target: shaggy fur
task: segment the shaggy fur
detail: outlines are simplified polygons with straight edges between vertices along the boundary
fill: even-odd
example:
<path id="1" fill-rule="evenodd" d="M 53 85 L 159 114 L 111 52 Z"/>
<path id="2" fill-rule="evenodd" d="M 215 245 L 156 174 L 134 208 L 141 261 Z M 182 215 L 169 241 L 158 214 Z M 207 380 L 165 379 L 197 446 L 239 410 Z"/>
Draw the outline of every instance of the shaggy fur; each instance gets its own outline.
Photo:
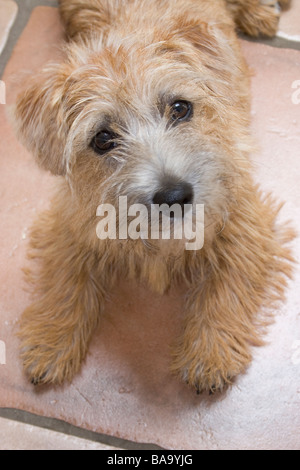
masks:
<path id="1" fill-rule="evenodd" d="M 249 131 L 250 113 L 249 74 L 236 37 L 235 26 L 251 34 L 275 34 L 278 12 L 272 1 L 236 0 L 60 0 L 60 9 L 68 40 L 65 63 L 47 67 L 30 87 L 18 99 L 16 111 L 20 137 L 42 167 L 59 176 L 59 189 L 50 209 L 39 217 L 31 232 L 31 257 L 35 260 L 27 276 L 34 289 L 33 303 L 25 310 L 20 323 L 21 353 L 25 369 L 33 383 L 61 383 L 77 373 L 86 354 L 91 337 L 105 308 L 105 299 L 119 277 L 136 278 L 147 282 L 150 289 L 161 294 L 177 283 L 186 286 L 185 310 L 183 314 L 183 332 L 174 349 L 172 370 L 199 391 L 221 389 L 246 368 L 252 359 L 251 346 L 261 344 L 262 326 L 266 324 L 266 317 L 260 315 L 283 297 L 286 276 L 291 274 L 291 256 L 284 244 L 293 237 L 293 232 L 275 225 L 278 209 L 270 197 L 262 197 L 252 178 L 249 157 L 253 147 Z M 99 240 L 96 235 L 96 210 L 100 203 L 117 204 L 118 196 L 127 195 L 130 202 L 149 205 L 165 178 L 188 182 L 194 189 L 194 203 L 205 204 L 205 245 L 201 251 L 185 251 L 183 240 Z M 116 135 L 116 146 L 102 157 L 89 145 L 99 131 L 108 128 Z M 170 124 L 170 110 L 176 99 L 192 102 L 193 112 L 189 120 Z"/>

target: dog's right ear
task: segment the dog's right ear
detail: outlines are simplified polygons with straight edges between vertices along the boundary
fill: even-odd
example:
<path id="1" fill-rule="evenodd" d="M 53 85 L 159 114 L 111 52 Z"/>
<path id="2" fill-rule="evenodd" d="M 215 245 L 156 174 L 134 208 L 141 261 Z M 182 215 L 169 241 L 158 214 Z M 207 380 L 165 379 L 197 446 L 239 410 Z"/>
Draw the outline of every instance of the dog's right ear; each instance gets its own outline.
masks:
<path id="1" fill-rule="evenodd" d="M 67 78 L 61 66 L 54 66 L 44 70 L 29 88 L 18 97 L 15 109 L 16 127 L 18 136 L 27 149 L 34 154 L 37 161 L 40 166 L 56 175 L 64 175 L 66 172 L 66 165 L 63 158 L 67 135 L 66 124 L 64 120 L 62 107 L 63 103 L 64 85 Z"/>

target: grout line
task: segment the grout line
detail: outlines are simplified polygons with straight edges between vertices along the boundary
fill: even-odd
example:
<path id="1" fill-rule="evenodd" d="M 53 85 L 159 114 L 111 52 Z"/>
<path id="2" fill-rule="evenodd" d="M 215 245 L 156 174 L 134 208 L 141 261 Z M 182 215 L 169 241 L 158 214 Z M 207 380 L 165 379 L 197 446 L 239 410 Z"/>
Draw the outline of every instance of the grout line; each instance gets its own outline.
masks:
<path id="1" fill-rule="evenodd" d="M 280 35 L 273 38 L 253 38 L 245 34 L 240 33 L 238 36 L 242 39 L 251 42 L 267 45 L 274 48 L 279 48 L 288 49 L 299 50 L 300 52 L 300 40 L 299 42 L 294 40 L 288 39 L 281 34 L 283 33 L 279 33 Z"/>
<path id="2" fill-rule="evenodd" d="M 27 424 L 52 431 L 98 443 L 101 444 L 106 445 L 124 450 L 131 450 L 135 451 L 142 450 L 164 450 L 164 449 L 154 444 L 139 443 L 124 439 L 87 430 L 70 424 L 64 421 L 54 418 L 43 417 L 23 410 L 8 408 L 0 408 L 0 417 L 25 424 Z"/>

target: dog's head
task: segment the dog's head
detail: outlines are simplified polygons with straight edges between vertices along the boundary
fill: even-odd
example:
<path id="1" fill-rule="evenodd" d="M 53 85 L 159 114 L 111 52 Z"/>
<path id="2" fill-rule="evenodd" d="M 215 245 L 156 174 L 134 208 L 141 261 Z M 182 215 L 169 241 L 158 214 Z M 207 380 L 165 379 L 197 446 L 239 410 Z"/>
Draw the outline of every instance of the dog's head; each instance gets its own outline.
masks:
<path id="1" fill-rule="evenodd" d="M 17 101 L 16 112 L 21 137 L 40 165 L 54 174 L 66 176 L 76 195 L 94 213 L 100 203 L 116 203 L 118 196 L 127 196 L 132 203 L 153 204 L 204 204 L 208 224 L 214 221 L 221 223 L 235 195 L 240 173 L 247 164 L 245 157 L 248 151 L 247 115 L 248 85 L 243 61 L 223 31 L 191 22 L 151 38 L 119 38 L 115 31 L 103 40 L 93 38 L 69 45 L 66 63 L 46 68 L 35 82 Z"/>

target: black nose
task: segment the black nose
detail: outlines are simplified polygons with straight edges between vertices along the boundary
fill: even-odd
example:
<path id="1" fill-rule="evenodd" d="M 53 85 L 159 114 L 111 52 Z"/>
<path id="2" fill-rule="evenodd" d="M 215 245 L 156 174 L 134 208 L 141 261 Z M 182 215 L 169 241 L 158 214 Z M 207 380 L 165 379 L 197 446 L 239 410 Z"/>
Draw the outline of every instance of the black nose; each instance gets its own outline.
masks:
<path id="1" fill-rule="evenodd" d="M 194 195 L 193 189 L 190 183 L 184 182 L 170 182 L 165 184 L 163 188 L 156 192 L 153 197 L 153 203 L 161 205 L 162 204 L 166 204 L 170 206 L 174 204 L 179 204 L 183 208 L 185 204 L 192 204 Z"/>

